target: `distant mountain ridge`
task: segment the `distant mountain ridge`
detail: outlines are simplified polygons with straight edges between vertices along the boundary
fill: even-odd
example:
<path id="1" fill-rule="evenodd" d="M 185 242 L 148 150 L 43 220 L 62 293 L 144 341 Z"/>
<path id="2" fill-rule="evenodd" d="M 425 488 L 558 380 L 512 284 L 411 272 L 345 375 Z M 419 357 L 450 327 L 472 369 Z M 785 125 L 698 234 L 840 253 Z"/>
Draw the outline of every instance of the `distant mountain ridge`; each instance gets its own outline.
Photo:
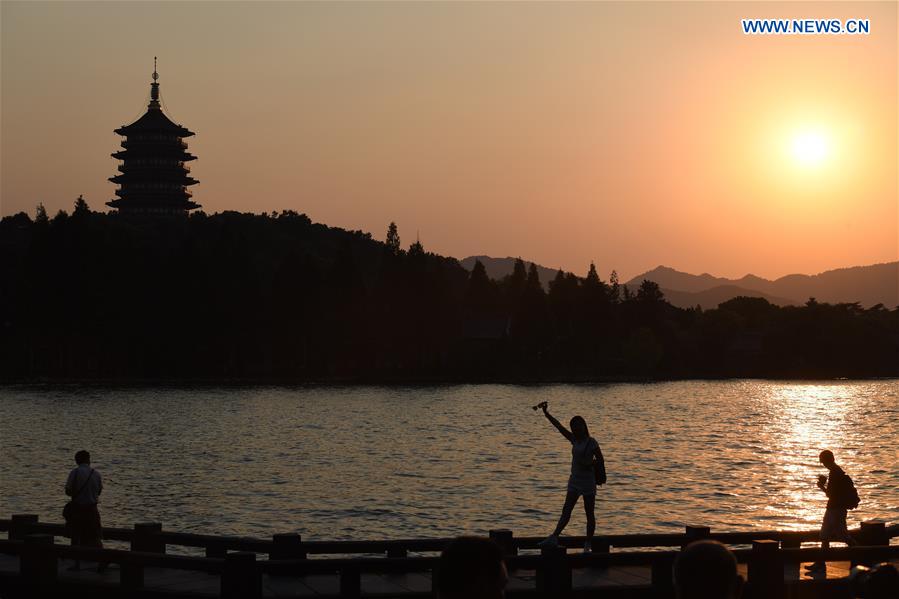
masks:
<path id="1" fill-rule="evenodd" d="M 478 259 L 484 264 L 487 274 L 491 279 L 500 280 L 513 272 L 514 264 L 517 258 L 512 257 L 498 258 L 482 255 L 480 256 L 470 256 L 460 260 L 461 265 L 470 272 L 473 268 L 475 263 Z M 544 288 L 548 290 L 549 282 L 555 277 L 558 270 L 546 267 L 535 263 L 537 267 L 540 280 Z M 524 260 L 526 265 L 530 265 L 532 262 Z"/>
<path id="2" fill-rule="evenodd" d="M 720 303 L 739 296 L 761 297 L 776 305 L 802 305 L 811 297 L 826 303 L 857 302 L 866 307 L 882 304 L 890 309 L 899 305 L 899 261 L 830 270 L 815 275 L 791 274 L 772 281 L 750 274 L 738 279 L 727 279 L 706 273 L 695 275 L 661 265 L 623 283 L 633 290 L 645 279 L 657 283 L 671 304 L 681 307 L 691 307 L 699 305 L 704 309 L 716 308 Z M 471 256 L 459 261 L 469 272 L 477 259 L 482 262 L 491 278 L 499 280 L 512 272 L 516 258 L 495 258 L 487 256 Z M 537 264 L 541 281 L 546 289 L 558 270 Z"/>
<path id="3" fill-rule="evenodd" d="M 899 305 L 899 261 L 872 265 L 835 269 L 813 275 L 795 274 L 783 276 L 773 281 L 749 274 L 737 280 L 714 277 L 708 274 L 694 275 L 663 266 L 659 266 L 628 281 L 627 285 L 637 285 L 645 279 L 656 282 L 660 287 L 693 293 L 701 293 L 723 286 L 731 286 L 755 292 L 762 295 L 781 299 L 781 301 L 768 300 L 781 305 L 788 303 L 803 304 L 811 297 L 826 303 L 857 302 L 866 307 L 882 304 L 890 309 Z"/>

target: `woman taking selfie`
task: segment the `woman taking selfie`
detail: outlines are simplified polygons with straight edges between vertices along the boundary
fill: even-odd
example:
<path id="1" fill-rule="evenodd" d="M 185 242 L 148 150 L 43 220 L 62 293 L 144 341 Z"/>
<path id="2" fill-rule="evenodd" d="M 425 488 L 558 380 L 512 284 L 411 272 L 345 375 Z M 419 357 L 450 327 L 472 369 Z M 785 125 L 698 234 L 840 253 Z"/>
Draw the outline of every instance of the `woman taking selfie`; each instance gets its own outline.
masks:
<path id="1" fill-rule="evenodd" d="M 595 509 L 596 487 L 606 482 L 603 456 L 598 442 L 590 436 L 586 422 L 582 416 L 573 416 L 570 421 L 571 430 L 566 429 L 561 423 L 548 412 L 548 402 L 542 402 L 534 408 L 540 408 L 546 417 L 572 445 L 571 472 L 567 487 L 567 492 L 561 516 L 554 532 L 539 544 L 542 546 L 557 545 L 559 536 L 569 522 L 571 514 L 579 496 L 583 496 L 583 500 L 587 523 L 584 551 L 589 553 L 592 549 L 592 540 L 595 530 Z"/>

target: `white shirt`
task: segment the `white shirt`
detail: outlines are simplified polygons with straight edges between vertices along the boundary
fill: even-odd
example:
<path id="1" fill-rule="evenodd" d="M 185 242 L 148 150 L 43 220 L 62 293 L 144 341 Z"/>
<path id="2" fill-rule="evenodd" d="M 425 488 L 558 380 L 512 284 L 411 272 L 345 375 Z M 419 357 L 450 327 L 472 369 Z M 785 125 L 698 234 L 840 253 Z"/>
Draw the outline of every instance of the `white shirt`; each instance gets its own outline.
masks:
<path id="1" fill-rule="evenodd" d="M 102 491 L 102 479 L 99 472 L 91 467 L 89 464 L 80 464 L 79 466 L 71 470 L 66 481 L 65 490 L 67 495 L 77 492 L 77 496 L 72 498 L 73 503 L 80 505 L 92 505 L 98 503 L 99 496 Z"/>

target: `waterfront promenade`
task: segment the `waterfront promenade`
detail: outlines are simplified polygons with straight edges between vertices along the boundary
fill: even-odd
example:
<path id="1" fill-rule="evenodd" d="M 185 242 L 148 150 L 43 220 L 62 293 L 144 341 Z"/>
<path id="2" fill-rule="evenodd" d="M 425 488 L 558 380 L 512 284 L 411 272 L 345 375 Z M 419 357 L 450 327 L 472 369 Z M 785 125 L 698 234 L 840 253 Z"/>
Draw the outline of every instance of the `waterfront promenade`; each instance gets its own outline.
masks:
<path id="1" fill-rule="evenodd" d="M 0 591 L 3 597 L 76 596 L 107 597 L 362 597 L 430 597 L 436 556 L 449 539 L 416 539 L 373 541 L 308 541 L 297 534 L 279 534 L 267 539 L 202 535 L 167 531 L 158 523 L 140 523 L 131 528 L 104 528 L 105 540 L 130 549 L 92 549 L 63 545 L 64 525 L 39 522 L 35 516 L 17 515 L 0 523 L 8 538 L 0 541 Z M 899 526 L 867 521 L 852 532 L 862 547 L 821 549 L 801 545 L 816 540 L 818 531 L 764 531 L 719 533 L 700 526 L 687 526 L 682 534 L 597 535 L 592 555 L 579 553 L 583 538 L 564 537 L 560 548 L 537 550 L 538 537 L 515 537 L 512 531 L 496 529 L 489 534 L 505 549 L 510 572 L 509 597 L 601 596 L 606 597 L 673 597 L 671 568 L 678 549 L 699 538 L 712 538 L 731 546 L 740 564 L 740 571 L 748 582 L 748 598 L 848 597 L 846 579 L 851 563 L 899 562 L 899 545 L 890 545 L 891 538 L 899 536 Z M 828 561 L 827 575 L 808 576 L 801 565 L 820 559 Z M 92 568 L 97 559 L 113 565 L 100 575 Z M 75 557 L 83 560 L 85 568 L 76 572 L 67 570 Z"/>

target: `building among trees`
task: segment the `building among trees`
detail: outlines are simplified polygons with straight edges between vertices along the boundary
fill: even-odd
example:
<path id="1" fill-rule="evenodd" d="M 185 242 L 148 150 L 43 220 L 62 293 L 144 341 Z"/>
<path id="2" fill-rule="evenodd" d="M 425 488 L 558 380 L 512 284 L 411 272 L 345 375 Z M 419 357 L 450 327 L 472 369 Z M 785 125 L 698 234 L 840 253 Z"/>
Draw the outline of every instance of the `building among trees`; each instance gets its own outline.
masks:
<path id="1" fill-rule="evenodd" d="M 111 156 L 122 161 L 118 168 L 121 173 L 108 179 L 121 187 L 115 191 L 118 198 L 106 203 L 124 214 L 167 215 L 182 215 L 201 206 L 193 201 L 188 187 L 197 184 L 197 180 L 189 176 L 190 170 L 187 163 L 197 158 L 187 152 L 187 144 L 182 140 L 195 134 L 191 131 L 175 123 L 164 114 L 160 105 L 158 75 L 154 60 L 154 69 L 151 86 L 151 97 L 146 113 L 130 125 L 120 127 L 114 131 L 125 138 L 121 143 L 122 149 Z"/>

